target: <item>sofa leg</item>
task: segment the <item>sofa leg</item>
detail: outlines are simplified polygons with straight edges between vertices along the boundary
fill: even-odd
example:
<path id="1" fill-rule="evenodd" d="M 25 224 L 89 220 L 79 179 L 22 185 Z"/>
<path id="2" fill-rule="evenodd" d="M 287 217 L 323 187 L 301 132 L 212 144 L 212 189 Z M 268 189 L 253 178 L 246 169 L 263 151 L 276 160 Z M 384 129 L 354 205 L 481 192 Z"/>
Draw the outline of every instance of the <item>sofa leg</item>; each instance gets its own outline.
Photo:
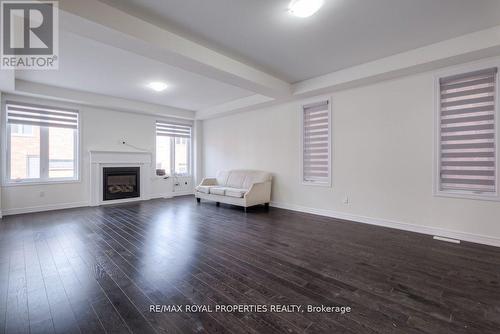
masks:
<path id="1" fill-rule="evenodd" d="M 265 204 L 265 209 L 268 210 L 269 210 L 269 203 L 265 203 L 264 206 Z"/>
<path id="2" fill-rule="evenodd" d="M 244 207 L 244 212 L 247 213 L 247 207 Z"/>
<path id="3" fill-rule="evenodd" d="M 200 203 L 201 202 L 201 198 L 196 198 L 197 203 Z"/>
<path id="4" fill-rule="evenodd" d="M 219 207 L 220 206 L 220 202 L 216 202 L 216 206 Z"/>

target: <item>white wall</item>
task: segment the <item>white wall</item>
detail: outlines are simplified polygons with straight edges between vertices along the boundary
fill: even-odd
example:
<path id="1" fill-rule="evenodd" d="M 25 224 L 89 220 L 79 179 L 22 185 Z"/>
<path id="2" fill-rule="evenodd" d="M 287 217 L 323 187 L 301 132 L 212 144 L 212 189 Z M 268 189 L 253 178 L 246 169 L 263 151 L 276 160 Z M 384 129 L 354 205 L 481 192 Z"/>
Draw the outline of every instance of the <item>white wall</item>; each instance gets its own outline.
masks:
<path id="1" fill-rule="evenodd" d="M 1 190 L 1 206 L 3 215 L 34 211 L 88 205 L 90 199 L 89 184 L 89 150 L 124 151 L 135 151 L 135 149 L 120 144 L 120 139 L 124 138 L 129 143 L 139 148 L 155 153 L 155 122 L 159 117 L 74 105 L 34 98 L 3 96 L 3 100 L 12 99 L 33 103 L 55 106 L 77 108 L 80 113 L 81 139 L 81 152 L 80 157 L 81 177 L 79 182 L 63 184 L 4 186 Z M 166 180 L 156 177 L 151 170 L 151 198 L 173 196 L 173 178 Z M 189 191 L 192 186 L 191 180 L 188 187 L 180 187 L 175 191 Z M 2 131 L 2 142 L 5 137 Z"/>
<path id="2" fill-rule="evenodd" d="M 219 169 L 243 168 L 262 169 L 274 173 L 274 179 L 272 200 L 275 205 L 338 217 L 385 225 L 432 234 L 439 234 L 468 240 L 500 245 L 500 202 L 433 197 L 434 101 L 434 73 L 426 73 L 330 94 L 332 104 L 333 126 L 333 188 L 302 185 L 300 171 L 300 113 L 302 101 L 294 102 L 205 121 L 203 133 L 204 176 L 213 176 Z M 342 204 L 346 194 L 349 198 L 349 204 Z"/>
<path id="3" fill-rule="evenodd" d="M 0 217 L 1 219 L 3 215 L 2 210 L 2 186 L 0 182 Z M 2 94 L 0 94 L 0 107 L 2 104 L 2 100 L 3 98 Z M 1 128 L 2 122 L 0 119 L 0 130 Z M 1 139 L 0 138 L 0 142 L 1 144 Z M 0 171 L 1 171 L 1 167 L 0 167 Z M 3 165 L 1 164 L 0 164 L 0 166 Z M 1 116 L 1 112 L 0 114 Z M 1 145 L 0 146 L 1 148 Z"/>

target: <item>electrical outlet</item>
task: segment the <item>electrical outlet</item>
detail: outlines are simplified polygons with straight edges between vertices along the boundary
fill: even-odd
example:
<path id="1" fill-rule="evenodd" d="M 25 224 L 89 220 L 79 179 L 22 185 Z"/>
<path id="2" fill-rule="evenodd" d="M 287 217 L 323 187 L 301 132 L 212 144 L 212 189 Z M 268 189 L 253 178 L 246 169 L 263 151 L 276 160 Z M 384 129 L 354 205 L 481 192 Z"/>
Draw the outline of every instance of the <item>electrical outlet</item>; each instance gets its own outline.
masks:
<path id="1" fill-rule="evenodd" d="M 41 197 L 45 197 L 45 192 L 44 191 L 40 191 L 39 196 Z"/>

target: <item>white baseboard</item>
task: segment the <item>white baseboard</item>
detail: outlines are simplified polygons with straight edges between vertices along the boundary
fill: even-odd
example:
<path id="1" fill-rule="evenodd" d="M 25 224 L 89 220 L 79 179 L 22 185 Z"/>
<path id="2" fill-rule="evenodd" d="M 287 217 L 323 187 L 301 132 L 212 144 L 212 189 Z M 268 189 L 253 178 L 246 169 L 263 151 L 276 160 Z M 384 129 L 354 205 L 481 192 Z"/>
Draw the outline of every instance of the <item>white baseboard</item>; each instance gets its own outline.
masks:
<path id="1" fill-rule="evenodd" d="M 193 190 L 190 190 L 186 191 L 172 192 L 171 195 L 173 197 L 184 196 L 189 195 L 193 195 L 194 193 L 194 191 Z"/>
<path id="2" fill-rule="evenodd" d="M 433 236 L 433 239 L 441 241 L 453 243 L 458 244 L 462 243 L 461 242 L 460 240 L 447 238 L 445 237 L 437 236 Z"/>
<path id="3" fill-rule="evenodd" d="M 159 199 L 163 198 L 164 199 L 168 199 L 180 196 L 191 195 L 195 194 L 194 193 L 194 191 L 190 190 L 191 191 L 175 192 L 170 192 L 166 193 L 154 194 L 150 196 L 150 199 Z"/>
<path id="4" fill-rule="evenodd" d="M 313 208 L 290 204 L 274 202 L 269 203 L 273 207 L 285 209 L 324 216 L 344 220 L 396 229 L 424 234 L 434 236 L 438 236 L 492 246 L 500 247 L 500 238 L 492 237 L 445 229 L 427 226 L 399 222 L 383 219 L 368 217 L 330 210 Z"/>
<path id="5" fill-rule="evenodd" d="M 86 201 L 81 202 L 63 203 L 59 204 L 45 205 L 29 207 L 6 209 L 0 212 L 0 219 L 3 216 L 22 214 L 29 213 L 48 211 L 59 210 L 73 208 L 90 206 L 90 203 Z M 162 194 L 158 194 L 154 195 L 149 198 L 144 200 L 159 198 L 171 198 L 179 196 L 192 195 L 194 191 L 188 191 L 184 192 L 175 192 Z M 100 205 L 126 203 L 130 201 L 122 201 L 124 202 L 103 203 Z"/>
<path id="6" fill-rule="evenodd" d="M 150 196 L 150 199 L 166 199 L 173 198 L 173 197 L 172 193 L 163 193 L 159 194 L 154 194 Z"/>
<path id="7" fill-rule="evenodd" d="M 4 209 L 2 212 L 4 216 L 20 214 L 38 212 L 58 210 L 81 207 L 85 207 L 90 205 L 89 202 L 84 201 L 82 202 L 63 203 L 59 204 L 47 205 L 28 207 L 20 208 Z"/>

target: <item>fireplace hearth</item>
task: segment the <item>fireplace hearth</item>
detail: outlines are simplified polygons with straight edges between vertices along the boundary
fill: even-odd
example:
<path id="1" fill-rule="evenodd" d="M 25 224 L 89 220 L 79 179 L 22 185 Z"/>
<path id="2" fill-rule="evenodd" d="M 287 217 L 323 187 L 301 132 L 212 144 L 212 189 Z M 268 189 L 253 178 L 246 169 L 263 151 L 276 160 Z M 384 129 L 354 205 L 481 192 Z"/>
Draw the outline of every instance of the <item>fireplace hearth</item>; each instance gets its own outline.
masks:
<path id="1" fill-rule="evenodd" d="M 103 201 L 112 200 L 134 198 L 140 197 L 140 167 L 105 167 L 103 170 Z"/>

